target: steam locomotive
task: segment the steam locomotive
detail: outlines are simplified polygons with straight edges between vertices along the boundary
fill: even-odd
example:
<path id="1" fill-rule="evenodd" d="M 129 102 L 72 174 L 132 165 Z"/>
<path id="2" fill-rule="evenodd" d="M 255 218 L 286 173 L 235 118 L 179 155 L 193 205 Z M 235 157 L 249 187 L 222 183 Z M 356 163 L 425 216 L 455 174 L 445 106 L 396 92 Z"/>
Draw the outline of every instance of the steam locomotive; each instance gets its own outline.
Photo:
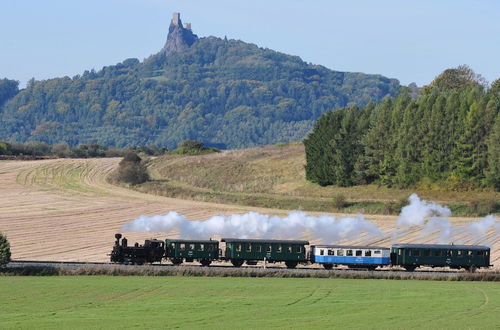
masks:
<path id="1" fill-rule="evenodd" d="M 335 266 L 345 265 L 351 268 L 359 268 L 374 270 L 378 267 L 393 266 L 399 266 L 404 268 L 408 271 L 413 271 L 420 266 L 435 267 L 448 267 L 454 269 L 464 269 L 473 272 L 477 269 L 490 267 L 490 248 L 485 246 L 471 245 L 413 244 L 394 244 L 391 248 L 375 246 L 315 245 L 310 245 L 308 241 L 296 240 L 279 240 L 223 238 L 219 241 L 211 240 L 166 239 L 165 241 L 153 239 L 147 240 L 142 244 L 136 243 L 130 247 L 126 238 L 122 238 L 122 234 L 115 234 L 116 241 L 110 255 L 111 262 L 125 264 L 139 264 L 160 262 L 164 260 L 170 260 L 175 266 L 187 262 L 197 261 L 203 266 L 208 266 L 214 261 L 229 261 L 237 268 L 244 264 L 255 265 L 260 261 L 267 263 L 285 263 L 287 268 L 294 268 L 299 264 L 320 264 L 326 269 L 331 269 Z M 224 249 L 220 248 L 220 242 L 225 244 Z"/>

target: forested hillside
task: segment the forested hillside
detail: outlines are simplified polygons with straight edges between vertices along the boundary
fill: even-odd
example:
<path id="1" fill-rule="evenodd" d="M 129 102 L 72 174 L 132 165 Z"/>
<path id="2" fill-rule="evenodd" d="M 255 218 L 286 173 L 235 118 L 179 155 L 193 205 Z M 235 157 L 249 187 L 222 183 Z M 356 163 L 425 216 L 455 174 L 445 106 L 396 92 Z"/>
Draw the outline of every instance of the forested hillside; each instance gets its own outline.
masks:
<path id="1" fill-rule="evenodd" d="M 422 96 L 417 99 L 412 99 L 406 90 L 394 98 L 387 98 L 378 103 L 371 103 L 364 108 L 352 107 L 324 114 L 318 121 L 313 131 L 305 140 L 307 164 L 306 169 L 307 179 L 322 185 L 332 185 L 349 186 L 361 184 L 377 183 L 384 186 L 434 188 L 439 189 L 466 190 L 481 187 L 493 187 L 500 191 L 500 79 L 494 82 L 490 88 L 486 88 L 483 80 L 465 65 L 454 69 L 446 70 L 422 91 Z"/>
<path id="2" fill-rule="evenodd" d="M 0 94 L 0 98 L 8 99 L 0 108 L 0 140 L 13 141 L 40 141 L 52 144 L 66 141 L 71 145 L 97 143 L 108 146 L 149 145 L 153 144 L 173 148 L 182 140 L 194 139 L 211 146 L 234 148 L 288 141 L 300 141 L 312 128 L 316 119 L 324 112 L 356 103 L 360 106 L 396 94 L 400 86 L 398 81 L 378 75 L 338 72 L 304 62 L 298 57 L 287 55 L 240 41 L 209 37 L 199 39 L 186 50 L 169 54 L 161 52 L 144 60 L 128 59 L 119 64 L 105 67 L 98 71 L 86 71 L 80 76 L 29 82 L 26 88 L 19 92 L 10 90 L 7 94 Z"/>

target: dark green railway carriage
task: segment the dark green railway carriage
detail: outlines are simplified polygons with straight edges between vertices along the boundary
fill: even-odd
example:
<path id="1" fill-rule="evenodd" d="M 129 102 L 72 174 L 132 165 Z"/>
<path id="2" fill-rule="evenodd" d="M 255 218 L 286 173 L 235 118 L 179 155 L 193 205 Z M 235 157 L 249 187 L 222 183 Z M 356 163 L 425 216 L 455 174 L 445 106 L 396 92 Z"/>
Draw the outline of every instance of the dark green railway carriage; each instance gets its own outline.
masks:
<path id="1" fill-rule="evenodd" d="M 284 262 L 288 268 L 295 268 L 299 262 L 307 262 L 305 245 L 309 245 L 309 241 L 291 240 L 277 240 L 255 239 L 245 239 L 223 238 L 220 241 L 226 243 L 224 259 L 229 260 L 234 266 L 239 267 L 245 262 L 250 265 L 255 265 L 258 261 L 275 262 Z"/>
<path id="2" fill-rule="evenodd" d="M 441 267 L 448 267 L 458 269 L 463 268 L 472 271 L 478 268 L 486 267 L 490 267 L 490 248 L 485 246 L 467 245 L 452 245 L 430 244 L 394 244 L 391 249 L 391 261 L 392 265 L 398 265 L 404 267 L 406 270 L 411 271 L 420 266 Z"/>
<path id="3" fill-rule="evenodd" d="M 202 266 L 208 266 L 213 260 L 217 260 L 219 255 L 219 242 L 215 240 L 196 240 L 174 239 L 167 239 L 166 242 L 165 258 L 170 259 L 174 265 L 181 264 L 184 260 L 187 262 L 199 261 Z"/>

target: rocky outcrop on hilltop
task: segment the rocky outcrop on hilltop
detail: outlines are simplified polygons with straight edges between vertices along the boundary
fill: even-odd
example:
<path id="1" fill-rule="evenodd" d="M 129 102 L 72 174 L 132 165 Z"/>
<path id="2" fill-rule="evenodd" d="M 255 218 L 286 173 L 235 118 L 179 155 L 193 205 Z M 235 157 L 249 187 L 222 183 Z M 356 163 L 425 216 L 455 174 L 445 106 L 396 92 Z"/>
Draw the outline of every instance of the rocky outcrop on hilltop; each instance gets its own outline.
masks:
<path id="1" fill-rule="evenodd" d="M 169 32 L 166 43 L 163 50 L 167 55 L 173 53 L 180 52 L 185 50 L 198 40 L 198 36 L 192 32 L 190 23 L 183 24 L 180 18 L 180 13 L 174 13 L 171 23 L 169 27 Z"/>

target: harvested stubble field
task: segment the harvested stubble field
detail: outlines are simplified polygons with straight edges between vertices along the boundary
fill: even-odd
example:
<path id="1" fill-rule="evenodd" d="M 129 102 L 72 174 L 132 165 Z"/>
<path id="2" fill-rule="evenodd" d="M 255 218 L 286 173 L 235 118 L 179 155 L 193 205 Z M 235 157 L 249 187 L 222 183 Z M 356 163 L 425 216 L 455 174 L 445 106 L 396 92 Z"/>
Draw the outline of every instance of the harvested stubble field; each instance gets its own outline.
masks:
<path id="1" fill-rule="evenodd" d="M 7 235 L 12 247 L 13 259 L 24 260 L 89 261 L 107 261 L 114 238 L 114 233 L 120 230 L 121 225 L 142 215 L 165 214 L 169 211 L 177 211 L 192 220 L 202 220 L 217 214 L 228 214 L 255 211 L 267 214 L 286 215 L 287 211 L 246 206 L 219 204 L 200 201 L 178 199 L 148 194 L 109 184 L 106 179 L 121 159 L 57 159 L 33 161 L 0 161 L 0 230 Z M 384 238 L 369 241 L 366 237 L 361 237 L 357 240 L 343 243 L 350 244 L 374 244 L 388 246 L 392 244 L 390 232 L 393 229 L 396 217 L 385 215 L 367 215 L 367 219 L 372 220 L 382 230 L 387 233 Z M 493 232 L 489 232 L 486 239 L 492 243 L 492 262 L 498 267 L 500 263 L 500 238 Z M 409 230 L 400 242 L 435 242 L 437 235 L 429 235 L 424 238 L 419 238 L 420 230 Z M 128 233 L 129 242 L 151 237 L 165 238 L 165 233 Z M 462 217 L 451 219 L 454 225 L 462 225 L 479 219 Z M 190 156 L 189 161 L 203 160 L 205 156 Z M 456 239 L 464 241 L 462 234 L 456 233 Z M 209 156 L 214 157 L 224 157 L 223 155 Z M 186 161 L 179 157 L 177 161 Z M 269 173 L 279 173 L 273 170 Z"/>
<path id="2" fill-rule="evenodd" d="M 29 328 L 43 329 L 66 328 L 105 329 L 152 328 L 226 329 L 245 328 L 354 328 L 358 329 L 373 328 L 492 329 L 499 327 L 500 288 L 496 282 L 455 282 L 325 279 L 226 278 L 172 277 L 131 277 L 85 276 L 81 277 L 0 277 L 0 329 Z"/>

